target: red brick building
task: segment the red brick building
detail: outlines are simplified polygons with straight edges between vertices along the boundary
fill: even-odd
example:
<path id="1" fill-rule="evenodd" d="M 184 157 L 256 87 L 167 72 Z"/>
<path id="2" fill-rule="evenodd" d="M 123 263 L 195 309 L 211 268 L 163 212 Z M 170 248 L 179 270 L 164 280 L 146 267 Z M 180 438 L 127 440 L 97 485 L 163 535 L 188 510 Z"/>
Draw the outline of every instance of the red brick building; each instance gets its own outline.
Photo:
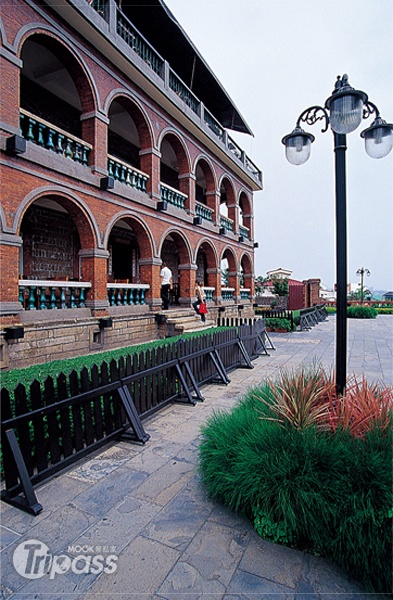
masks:
<path id="1" fill-rule="evenodd" d="M 7 368 L 121 346 L 159 337 L 160 269 L 165 260 L 173 273 L 174 286 L 171 304 L 189 309 L 196 278 L 203 280 L 207 291 L 210 316 L 239 314 L 239 310 L 252 315 L 254 292 L 254 249 L 253 192 L 262 189 L 262 174 L 230 135 L 229 130 L 252 133 L 243 117 L 162 0 L 128 1 L 125 6 L 112 0 L 47 0 L 43 2 L 12 0 L 2 5 L 0 20 L 1 99 L 0 144 L 2 203 L 0 214 L 1 235 L 0 366 Z M 228 284 L 222 285 L 223 264 L 228 271 Z M 9 327 L 19 325 L 19 334 Z M 112 318 L 112 327 L 104 327 Z"/>

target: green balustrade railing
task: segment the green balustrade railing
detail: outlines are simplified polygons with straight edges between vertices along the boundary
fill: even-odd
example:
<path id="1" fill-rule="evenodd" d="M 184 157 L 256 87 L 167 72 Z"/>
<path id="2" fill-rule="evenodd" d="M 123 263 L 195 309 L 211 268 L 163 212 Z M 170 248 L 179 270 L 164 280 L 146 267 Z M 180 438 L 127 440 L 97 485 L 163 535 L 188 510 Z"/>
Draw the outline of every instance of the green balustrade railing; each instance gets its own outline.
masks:
<path id="1" fill-rule="evenodd" d="M 239 235 L 242 236 L 247 239 L 249 238 L 249 229 L 247 227 L 240 225 L 239 228 Z"/>
<path id="2" fill-rule="evenodd" d="M 87 0 L 88 2 L 101 17 L 106 18 L 107 5 L 107 1 L 105 0 Z"/>
<path id="3" fill-rule="evenodd" d="M 169 75 L 169 86 L 183 101 L 188 106 L 194 111 L 192 112 L 198 113 L 198 108 L 200 103 L 198 99 L 172 70 L 170 70 Z"/>
<path id="4" fill-rule="evenodd" d="M 233 301 L 233 294 L 235 290 L 236 289 L 232 288 L 226 287 L 228 288 L 221 288 L 221 293 L 222 301 L 228 302 L 229 301 Z"/>
<path id="5" fill-rule="evenodd" d="M 108 174 L 118 181 L 146 193 L 146 184 L 150 176 L 125 163 L 114 157 L 109 155 L 108 158 Z"/>
<path id="6" fill-rule="evenodd" d="M 242 158 L 243 151 L 242 150 L 238 144 L 229 136 L 228 135 L 228 140 L 227 145 L 229 150 L 236 156 L 240 159 Z"/>
<path id="7" fill-rule="evenodd" d="M 145 297 L 146 291 L 151 287 L 147 284 L 108 283 L 107 286 L 107 298 L 110 306 L 120 306 L 145 305 Z"/>
<path id="8" fill-rule="evenodd" d="M 225 227 L 224 228 L 229 231 L 233 231 L 233 220 L 223 215 L 220 215 L 220 223 L 221 227 Z"/>
<path id="9" fill-rule="evenodd" d="M 243 300 L 249 300 L 250 296 L 250 289 L 248 288 L 241 288 L 240 291 L 240 299 Z"/>
<path id="10" fill-rule="evenodd" d="M 161 200 L 169 203 L 181 209 L 185 210 L 185 202 L 187 198 L 187 195 L 183 194 L 177 190 L 166 185 L 161 183 L 160 188 Z"/>
<path id="11" fill-rule="evenodd" d="M 49 310 L 60 309 L 85 308 L 85 298 L 86 290 L 91 287 L 91 282 L 78 282 L 47 280 L 33 280 L 19 280 L 19 301 L 25 310 Z"/>
<path id="12" fill-rule="evenodd" d="M 196 216 L 198 216 L 208 221 L 212 222 L 213 218 L 214 210 L 209 208 L 205 205 L 199 203 L 195 203 L 195 212 Z"/>
<path id="13" fill-rule="evenodd" d="M 163 75 L 163 69 L 164 61 L 158 53 L 154 49 L 137 30 L 127 18 L 120 10 L 117 10 L 117 33 L 145 62 L 154 72 L 162 77 Z"/>
<path id="14" fill-rule="evenodd" d="M 53 152 L 71 159 L 75 162 L 85 165 L 88 165 L 88 159 L 92 146 L 80 139 L 58 128 L 25 110 L 20 110 L 20 126 L 23 136 L 26 140 Z"/>
<path id="15" fill-rule="evenodd" d="M 215 288 L 213 287 L 204 287 L 203 289 L 206 299 L 207 302 L 212 301 L 213 301 L 213 294 L 215 290 Z"/>

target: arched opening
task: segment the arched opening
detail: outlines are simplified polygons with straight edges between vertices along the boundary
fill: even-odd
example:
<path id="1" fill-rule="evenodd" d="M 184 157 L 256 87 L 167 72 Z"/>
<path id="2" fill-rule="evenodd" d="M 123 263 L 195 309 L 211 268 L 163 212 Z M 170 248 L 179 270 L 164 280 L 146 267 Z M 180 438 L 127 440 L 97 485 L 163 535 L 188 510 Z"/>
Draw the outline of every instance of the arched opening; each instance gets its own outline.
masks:
<path id="1" fill-rule="evenodd" d="M 203 242 L 198 249 L 196 260 L 197 269 L 196 274 L 196 281 L 202 282 L 205 288 L 207 300 L 213 300 L 213 296 L 217 295 L 217 259 L 214 251 L 211 245 L 207 242 Z"/>
<path id="2" fill-rule="evenodd" d="M 172 273 L 172 289 L 170 295 L 170 305 L 174 306 L 181 304 L 181 298 L 189 299 L 191 295 L 190 272 L 190 256 L 188 247 L 182 235 L 176 232 L 172 232 L 166 236 L 162 245 L 161 252 L 161 258 L 163 263 L 164 261 Z"/>
<path id="3" fill-rule="evenodd" d="M 223 178 L 220 188 L 220 226 L 225 228 L 228 232 L 234 232 L 235 224 L 235 197 L 233 188 L 230 182 L 227 178 Z"/>
<path id="4" fill-rule="evenodd" d="M 90 280 L 84 283 L 80 252 L 83 248 L 91 248 L 95 246 L 93 233 L 89 221 L 81 210 L 71 200 L 54 195 L 40 198 L 33 202 L 25 211 L 20 227 L 20 232 L 23 242 L 19 255 L 20 289 L 20 300 L 23 306 L 30 309 L 69 308 L 84 306 L 85 294 L 91 286 Z M 48 282 L 46 286 L 43 282 Z"/>
<path id="5" fill-rule="evenodd" d="M 252 216 L 251 203 L 247 195 L 243 192 L 240 194 L 239 201 L 240 216 L 239 223 L 239 234 L 247 239 L 252 239 L 252 230 L 251 232 Z"/>
<path id="6" fill-rule="evenodd" d="M 177 207 L 183 209 L 188 207 L 187 184 L 183 176 L 189 173 L 189 165 L 185 150 L 182 145 L 178 137 L 170 133 L 165 135 L 161 143 L 160 178 L 160 188 L 161 200 L 173 204 Z"/>
<path id="7" fill-rule="evenodd" d="M 221 279 L 221 293 L 223 301 L 234 301 L 234 296 L 236 289 L 237 277 L 237 273 L 236 260 L 234 255 L 231 249 L 226 248 L 222 255 L 220 263 Z"/>
<path id="8" fill-rule="evenodd" d="M 140 140 L 137 126 L 129 110 L 130 102 L 120 98 L 112 101 L 109 112 L 108 141 L 108 154 L 138 169 L 140 168 L 140 160 L 139 156 L 140 148 Z"/>
<path id="9" fill-rule="evenodd" d="M 47 149 L 71 158 L 76 162 L 87 164 L 91 146 L 82 142 L 82 131 L 81 114 L 94 110 L 94 103 L 90 86 L 81 67 L 75 58 L 62 44 L 51 37 L 41 34 L 36 34 L 26 39 L 21 52 L 22 65 L 20 82 L 21 130 L 25 138 Z"/>
<path id="10" fill-rule="evenodd" d="M 201 217 L 209 221 L 213 221 L 216 209 L 215 204 L 216 199 L 215 194 L 215 182 L 213 173 L 210 166 L 206 160 L 200 159 L 197 164 L 195 171 L 196 180 L 195 181 L 195 195 L 196 205 L 195 207 L 196 215 Z"/>

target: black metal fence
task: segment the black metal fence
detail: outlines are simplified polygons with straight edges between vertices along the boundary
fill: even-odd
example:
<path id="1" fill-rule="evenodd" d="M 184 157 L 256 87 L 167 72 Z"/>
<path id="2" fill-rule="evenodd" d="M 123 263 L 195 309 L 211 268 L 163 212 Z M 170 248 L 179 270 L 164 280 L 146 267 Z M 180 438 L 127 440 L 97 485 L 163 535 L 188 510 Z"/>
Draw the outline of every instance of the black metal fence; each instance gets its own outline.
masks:
<path id="1" fill-rule="evenodd" d="M 151 437 L 143 429 L 142 420 L 170 402 L 177 401 L 194 404 L 204 399 L 199 387 L 209 382 L 229 383 L 228 372 L 239 367 L 253 368 L 252 360 L 262 353 L 267 354 L 267 348 L 272 348 L 262 319 L 251 324 L 183 340 L 138 354 L 130 355 L 79 372 L 72 371 L 67 377 L 63 372 L 54 379 L 49 377 L 42 383 L 35 380 L 27 387 L 20 384 L 14 391 L 13 398 L 8 389 L 1 389 L 1 426 L 5 489 L 0 493 L 3 500 L 32 514 L 38 514 L 42 509 L 36 498 L 33 486 L 39 483 L 112 440 L 123 437 L 144 443 Z"/>
<path id="2" fill-rule="evenodd" d="M 300 310 L 300 321 L 299 325 L 301 331 L 308 330 L 312 327 L 318 323 L 327 319 L 327 312 L 326 307 L 323 303 L 323 305 L 318 305 Z"/>

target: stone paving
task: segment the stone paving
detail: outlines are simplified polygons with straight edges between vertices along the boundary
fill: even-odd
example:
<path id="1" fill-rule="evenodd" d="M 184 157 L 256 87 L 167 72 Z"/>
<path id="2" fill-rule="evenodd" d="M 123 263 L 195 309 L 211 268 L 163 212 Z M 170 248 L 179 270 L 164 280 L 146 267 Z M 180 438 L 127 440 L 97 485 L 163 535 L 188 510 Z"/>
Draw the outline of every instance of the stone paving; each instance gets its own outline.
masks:
<path id="1" fill-rule="evenodd" d="M 205 400 L 195 406 L 180 404 L 170 405 L 143 423 L 151 438 L 144 446 L 122 441 L 78 463 L 69 470 L 36 489 L 37 498 L 44 508 L 36 518 L 1 502 L 1 561 L 2 579 L 1 598 L 47 600 L 148 600 L 263 600 L 325 600 L 329 598 L 351 600 L 369 600 L 373 597 L 335 565 L 325 559 L 265 541 L 258 536 L 250 523 L 207 499 L 199 483 L 197 464 L 200 427 L 214 410 L 230 410 L 247 388 L 278 372 L 281 367 L 294 368 L 301 363 L 309 364 L 317 360 L 329 370 L 334 364 L 335 318 L 331 317 L 308 331 L 289 334 L 270 334 L 277 350 L 254 361 L 254 369 L 239 369 L 230 374 L 230 385 L 207 385 L 201 389 Z M 350 320 L 348 324 L 348 372 L 393 385 L 393 316 L 380 316 L 375 320 Z M 23 559 L 18 573 L 13 562 L 15 549 L 25 540 L 36 540 L 36 556 L 45 554 L 45 545 L 53 556 L 63 556 L 56 560 L 57 570 L 34 579 L 25 577 L 30 571 Z M 105 557 L 108 572 L 88 572 L 86 558 L 75 561 L 77 555 Z M 116 557 L 111 564 L 110 554 Z"/>

